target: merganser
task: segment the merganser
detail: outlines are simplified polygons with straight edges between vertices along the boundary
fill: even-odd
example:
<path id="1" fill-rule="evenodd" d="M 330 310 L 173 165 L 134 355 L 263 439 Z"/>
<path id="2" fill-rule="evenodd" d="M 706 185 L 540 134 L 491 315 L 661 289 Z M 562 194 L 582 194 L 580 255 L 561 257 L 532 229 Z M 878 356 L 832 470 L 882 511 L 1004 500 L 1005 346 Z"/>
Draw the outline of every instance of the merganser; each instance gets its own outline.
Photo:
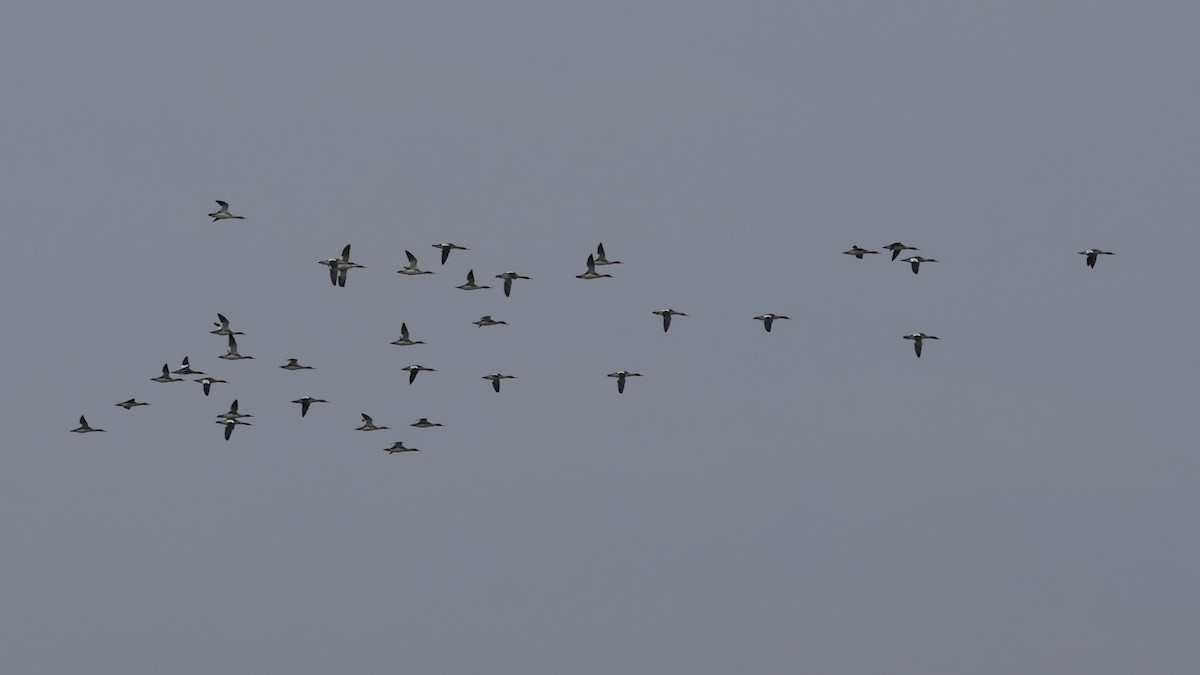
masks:
<path id="1" fill-rule="evenodd" d="M 290 402 L 301 405 L 301 411 L 302 417 L 306 416 L 310 404 L 315 403 L 324 403 L 329 402 L 323 399 L 317 399 L 309 396 L 305 396 Z"/>
<path id="2" fill-rule="evenodd" d="M 372 431 L 390 429 L 386 426 L 378 426 L 374 424 L 372 418 L 364 413 L 360 413 L 363 421 L 363 425 L 355 429 L 361 431 Z"/>
<path id="3" fill-rule="evenodd" d="M 298 363 L 298 359 L 294 358 L 288 358 L 286 364 L 278 366 L 282 369 L 293 371 L 305 369 L 313 369 L 313 366 L 302 365 Z"/>
<path id="4" fill-rule="evenodd" d="M 194 381 L 202 384 L 203 392 L 205 396 L 209 395 L 212 384 L 219 383 L 227 383 L 227 381 L 210 377 L 205 377 L 194 380 Z"/>
<path id="5" fill-rule="evenodd" d="M 419 340 L 415 341 L 410 338 L 410 334 L 407 328 L 406 323 L 402 322 L 401 331 L 401 336 L 396 340 L 389 343 L 391 344 L 401 346 L 410 346 L 420 344 L 424 344 L 424 342 Z"/>
<path id="6" fill-rule="evenodd" d="M 919 274 L 919 267 L 921 263 L 939 262 L 935 259 L 929 259 L 918 256 L 914 256 L 905 259 L 903 262 L 911 263 L 912 270 L 914 274 Z"/>
<path id="7" fill-rule="evenodd" d="M 184 356 L 180 369 L 171 372 L 174 374 L 187 375 L 193 374 L 198 375 L 204 375 L 205 373 L 201 371 L 195 371 L 190 368 L 188 356 Z"/>
<path id="8" fill-rule="evenodd" d="M 332 258 L 324 260 L 318 262 L 329 268 L 331 284 L 341 287 L 345 287 L 349 269 L 366 269 L 366 266 L 350 261 L 349 257 L 351 245 L 349 244 L 344 247 L 340 258 Z"/>
<path id="9" fill-rule="evenodd" d="M 445 265 L 451 250 L 470 250 L 465 247 L 452 243 L 442 243 L 438 244 L 432 244 L 433 247 L 441 249 L 441 264 Z"/>
<path id="10" fill-rule="evenodd" d="M 474 290 L 487 289 L 492 288 L 489 286 L 476 284 L 473 270 L 469 270 L 466 283 L 465 283 L 456 287 L 463 290 Z"/>
<path id="11" fill-rule="evenodd" d="M 615 372 L 606 375 L 609 377 L 613 377 L 617 378 L 618 392 L 623 393 L 625 386 L 625 382 L 627 377 L 641 376 L 641 374 L 623 370 Z"/>
<path id="12" fill-rule="evenodd" d="M 133 407 L 142 406 L 146 406 L 150 404 L 146 402 L 139 402 L 132 398 L 114 405 L 121 407 L 127 410 L 131 410 Z"/>
<path id="13" fill-rule="evenodd" d="M 174 378 L 170 376 L 168 364 L 163 365 L 162 373 L 159 377 L 151 378 L 151 381 L 161 382 L 162 383 L 183 381 L 183 378 Z"/>
<path id="14" fill-rule="evenodd" d="M 936 336 L 924 334 L 924 333 L 919 332 L 913 334 L 902 336 L 906 339 L 913 340 L 914 349 L 917 357 L 920 358 L 922 351 L 922 344 L 924 339 L 932 339 L 936 340 L 941 339 Z"/>
<path id="15" fill-rule="evenodd" d="M 891 260 L 895 261 L 902 251 L 907 250 L 912 250 L 916 251 L 920 249 L 906 245 L 901 242 L 895 242 L 883 247 L 892 251 L 892 256 Z"/>
<path id="16" fill-rule="evenodd" d="M 755 320 L 763 321 L 764 328 L 767 332 L 771 332 L 773 321 L 782 319 L 785 320 L 790 320 L 790 317 L 783 315 L 779 315 L 771 313 L 766 314 L 754 317 Z"/>
<path id="17" fill-rule="evenodd" d="M 390 454 L 394 454 L 402 452 L 412 452 L 419 451 L 419 449 L 406 447 L 401 441 L 396 441 L 391 447 L 382 449 Z"/>
<path id="18" fill-rule="evenodd" d="M 90 427 L 82 414 L 79 419 L 80 427 L 70 430 L 71 432 L 76 433 L 104 432 L 104 429 Z"/>
<path id="19" fill-rule="evenodd" d="M 673 315 L 686 316 L 688 314 L 668 308 L 666 309 L 656 310 L 651 313 L 662 316 L 663 322 L 663 331 L 667 332 L 671 323 L 671 318 Z"/>
<path id="20" fill-rule="evenodd" d="M 521 275 L 511 271 L 496 275 L 496 277 L 504 280 L 503 290 L 506 297 L 509 297 L 511 292 L 512 282 L 515 279 L 523 279 L 528 280 L 532 278 Z"/>
<path id="21" fill-rule="evenodd" d="M 217 330 L 210 331 L 210 333 L 221 336 L 238 335 L 244 335 L 243 332 L 230 330 L 229 321 L 226 317 L 219 313 L 218 314 L 219 322 L 214 322 L 213 326 L 218 326 Z"/>
<path id="22" fill-rule="evenodd" d="M 475 322 L 471 322 L 479 327 L 499 325 L 507 325 L 507 322 L 503 320 L 493 320 L 491 315 L 485 315 Z"/>
<path id="23" fill-rule="evenodd" d="M 855 245 L 848 250 L 843 252 L 843 254 L 852 255 L 861 260 L 865 254 L 878 254 L 879 252 L 861 248 Z"/>
<path id="24" fill-rule="evenodd" d="M 434 274 L 434 272 L 420 270 L 418 266 L 418 260 L 410 251 L 406 250 L 405 253 L 408 260 L 408 265 L 404 268 L 398 271 L 398 273 L 406 275 L 413 275 Z"/>
<path id="25" fill-rule="evenodd" d="M 436 372 L 436 369 L 425 367 L 421 365 L 414 365 L 416 364 L 407 366 L 401 369 L 409 372 L 409 379 L 408 381 L 410 385 L 414 382 L 418 373 L 422 371 Z"/>
<path id="26" fill-rule="evenodd" d="M 1090 248 L 1086 250 L 1078 253 L 1086 256 L 1086 263 L 1089 268 L 1094 268 L 1099 255 L 1113 255 L 1115 253 L 1094 248 Z"/>
<path id="27" fill-rule="evenodd" d="M 222 419 L 215 422 L 224 425 L 224 437 L 226 441 L 230 440 L 234 428 L 239 425 L 252 426 L 254 425 L 251 423 L 242 421 L 238 419 Z"/>
<path id="28" fill-rule="evenodd" d="M 602 243 L 598 243 L 597 249 L 594 261 L 596 265 L 603 265 L 622 264 L 622 261 L 611 261 L 606 258 L 604 247 Z"/>
<path id="29" fill-rule="evenodd" d="M 232 360 L 253 359 L 253 356 L 240 355 L 236 340 L 232 334 L 228 336 L 228 346 L 227 353 L 218 357 L 225 360 Z"/>
<path id="30" fill-rule="evenodd" d="M 228 412 L 216 416 L 221 419 L 236 419 L 240 418 L 253 417 L 253 414 L 243 414 L 238 411 L 239 404 L 236 398 L 231 404 Z"/>
<path id="31" fill-rule="evenodd" d="M 440 423 L 434 423 L 423 417 L 419 419 L 419 420 L 409 425 L 418 428 L 444 427 L 444 425 Z"/>
<path id="32" fill-rule="evenodd" d="M 501 373 L 482 376 L 482 379 L 487 379 L 492 381 L 493 388 L 496 392 L 500 392 L 500 381 L 503 379 L 515 379 L 515 376 L 501 374 Z"/>
<path id="33" fill-rule="evenodd" d="M 229 210 L 229 205 L 227 202 L 220 200 L 214 200 L 221 207 L 215 212 L 208 214 L 212 219 L 212 223 L 223 219 L 245 219 L 247 217 L 232 215 Z"/>
<path id="34" fill-rule="evenodd" d="M 584 274 L 576 275 L 576 278 L 588 280 L 607 277 L 611 278 L 613 276 L 609 274 L 601 274 L 596 272 L 595 267 L 596 263 L 593 256 L 589 255 L 587 259 L 587 268 Z"/>

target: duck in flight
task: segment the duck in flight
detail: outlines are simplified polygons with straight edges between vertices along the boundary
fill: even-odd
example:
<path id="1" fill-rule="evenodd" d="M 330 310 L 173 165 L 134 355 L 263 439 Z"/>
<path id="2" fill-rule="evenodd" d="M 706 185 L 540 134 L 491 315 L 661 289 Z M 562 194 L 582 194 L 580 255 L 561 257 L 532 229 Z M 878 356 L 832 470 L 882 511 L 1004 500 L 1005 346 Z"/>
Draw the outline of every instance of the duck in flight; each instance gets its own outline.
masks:
<path id="1" fill-rule="evenodd" d="M 212 222 L 216 222 L 223 219 L 246 219 L 245 216 L 232 215 L 230 212 L 228 203 L 221 200 L 215 200 L 219 207 L 218 211 L 208 214 L 213 219 Z"/>
<path id="2" fill-rule="evenodd" d="M 90 427 L 85 418 L 85 416 L 81 415 L 79 421 L 80 426 L 69 431 L 76 433 L 81 433 L 104 432 L 104 429 Z"/>
<path id="3" fill-rule="evenodd" d="M 423 371 L 436 372 L 436 369 L 426 367 L 414 364 L 407 366 L 401 369 L 409 372 L 408 383 L 411 385 L 415 380 L 418 373 Z"/>
<path id="4" fill-rule="evenodd" d="M 288 358 L 286 363 L 279 366 L 279 368 L 293 371 L 307 369 L 313 369 L 313 366 L 302 365 L 298 363 L 298 359 L 294 358 Z"/>
<path id="5" fill-rule="evenodd" d="M 1111 252 L 1093 248 L 1090 248 L 1086 250 L 1078 253 L 1086 256 L 1086 265 L 1090 268 L 1094 268 L 1099 255 L 1115 255 Z"/>
<path id="6" fill-rule="evenodd" d="M 939 262 L 935 259 L 924 258 L 920 256 L 914 256 L 904 259 L 904 262 L 911 263 L 911 267 L 914 274 L 918 274 L 920 265 L 923 263 Z"/>
<path id="7" fill-rule="evenodd" d="M 219 322 L 214 322 L 213 326 L 217 326 L 217 330 L 210 331 L 210 333 L 221 336 L 238 335 L 244 335 L 244 333 L 239 331 L 233 331 L 230 329 L 229 320 L 222 314 L 218 313 Z"/>
<path id="8" fill-rule="evenodd" d="M 895 242 L 883 247 L 885 249 L 892 250 L 892 256 L 891 260 L 895 261 L 902 251 L 907 250 L 911 250 L 916 251 L 920 249 L 906 245 L 901 242 Z"/>
<path id="9" fill-rule="evenodd" d="M 146 406 L 150 404 L 146 402 L 139 402 L 132 398 L 114 405 L 121 407 L 127 410 L 131 410 L 133 407 L 142 406 Z"/>
<path id="10" fill-rule="evenodd" d="M 500 392 L 500 383 L 502 379 L 515 379 L 515 376 L 507 375 L 499 373 L 482 376 L 481 378 L 491 380 L 493 388 L 496 393 Z"/>
<path id="11" fill-rule="evenodd" d="M 227 353 L 218 357 L 225 360 L 232 360 L 253 359 L 253 356 L 241 355 L 238 351 L 237 343 L 235 338 L 232 334 L 228 336 L 228 344 Z"/>
<path id="12" fill-rule="evenodd" d="M 443 424 L 439 423 L 430 422 L 428 418 L 423 417 L 409 425 L 418 428 L 422 428 L 443 427 Z"/>
<path id="13" fill-rule="evenodd" d="M 753 318 L 757 320 L 763 321 L 763 326 L 767 332 L 771 332 L 773 323 L 776 320 L 790 320 L 790 317 L 783 315 L 779 315 L 771 313 L 767 313 Z"/>
<path id="14" fill-rule="evenodd" d="M 178 382 L 184 380 L 181 378 L 174 378 L 170 376 L 168 364 L 164 364 L 161 375 L 154 378 L 149 378 L 153 381 L 164 383 L 171 382 Z"/>
<path id="15" fill-rule="evenodd" d="M 204 395 L 208 397 L 212 385 L 218 383 L 227 383 L 227 381 L 210 377 L 202 377 L 193 381 L 201 383 Z"/>
<path id="16" fill-rule="evenodd" d="M 324 260 L 318 262 L 328 267 L 329 269 L 331 284 L 340 287 L 345 287 L 349 269 L 366 269 L 366 266 L 353 262 L 349 260 L 351 245 L 347 244 L 344 248 L 340 258 L 332 258 Z"/>
<path id="17" fill-rule="evenodd" d="M 473 323 L 479 327 L 502 325 L 507 325 L 507 322 L 503 320 L 494 320 L 491 315 L 485 315 Z"/>
<path id="18" fill-rule="evenodd" d="M 865 254 L 878 254 L 878 251 L 868 250 L 854 245 L 848 250 L 843 252 L 842 254 L 851 255 L 860 260 L 863 260 Z"/>
<path id="19" fill-rule="evenodd" d="M 173 374 L 186 375 L 204 375 L 205 373 L 201 371 L 196 371 L 190 368 L 189 357 L 185 356 L 182 361 L 181 366 L 178 370 L 172 371 Z"/>
<path id="20" fill-rule="evenodd" d="M 603 243 L 598 243 L 597 249 L 594 260 L 595 265 L 603 265 L 622 264 L 622 261 L 617 260 L 611 261 L 607 259 Z"/>
<path id="21" fill-rule="evenodd" d="M 496 275 L 496 277 L 504 280 L 503 290 L 506 297 L 510 296 L 513 279 L 523 279 L 528 280 L 532 278 L 524 276 L 512 271 L 510 271 Z"/>
<path id="22" fill-rule="evenodd" d="M 224 425 L 224 438 L 226 441 L 230 440 L 234 428 L 239 425 L 252 426 L 254 425 L 252 423 L 241 421 L 240 419 L 232 418 L 226 418 L 215 421 L 217 422 L 215 423 Z"/>
<path id="23" fill-rule="evenodd" d="M 928 339 L 939 340 L 940 338 L 920 332 L 903 336 L 906 339 L 912 340 L 916 356 L 920 359 L 922 352 L 922 341 Z"/>
<path id="24" fill-rule="evenodd" d="M 389 344 L 400 346 L 410 346 L 420 344 L 424 344 L 424 342 L 417 340 L 415 341 L 410 338 L 410 334 L 407 328 L 406 323 L 402 322 L 400 337 Z"/>
<path id="25" fill-rule="evenodd" d="M 432 247 L 441 249 L 441 264 L 445 265 L 452 250 L 470 250 L 465 247 L 452 243 L 441 243 L 437 244 L 433 244 Z"/>
<path id="26" fill-rule="evenodd" d="M 390 447 L 382 449 L 386 452 L 393 454 L 404 452 L 416 452 L 420 449 L 407 447 L 401 441 L 397 441 Z"/>
<path id="27" fill-rule="evenodd" d="M 485 285 L 477 285 L 475 281 L 473 270 L 469 270 L 466 283 L 457 286 L 457 288 L 468 291 L 473 290 L 488 289 L 492 287 Z"/>
<path id="28" fill-rule="evenodd" d="M 229 409 L 227 412 L 217 416 L 220 419 L 236 419 L 250 417 L 254 416 L 250 414 L 239 413 L 239 403 L 236 398 L 231 404 Z"/>
<path id="29" fill-rule="evenodd" d="M 654 311 L 652 313 L 661 316 L 663 321 L 663 331 L 667 332 L 671 323 L 671 319 L 672 315 L 685 316 L 688 314 L 668 308 Z"/>
<path id="30" fill-rule="evenodd" d="M 618 392 L 623 394 L 625 387 L 626 377 L 634 377 L 641 376 L 641 374 L 623 370 L 615 372 L 606 375 L 617 379 Z"/>
<path id="31" fill-rule="evenodd" d="M 404 268 L 398 271 L 398 273 L 411 276 L 413 275 L 434 274 L 434 272 L 426 270 L 420 270 L 418 266 L 418 260 L 410 251 L 406 250 L 405 253 L 408 260 L 408 265 Z"/>
<path id="32" fill-rule="evenodd" d="M 594 256 L 589 255 L 587 259 L 586 268 L 585 272 L 576 276 L 576 278 L 588 280 L 603 278 L 611 278 L 612 274 L 605 274 L 597 273 L 595 269 L 596 263 Z"/>
<path id="33" fill-rule="evenodd" d="M 361 431 L 372 431 L 390 429 L 386 426 L 378 426 L 373 423 L 373 419 L 365 413 L 360 413 L 363 421 L 363 425 L 355 429 Z"/>
<path id="34" fill-rule="evenodd" d="M 306 416 L 311 403 L 325 403 L 329 402 L 323 399 L 318 399 L 308 396 L 304 396 L 299 399 L 290 402 L 301 405 L 301 411 L 302 417 Z"/>

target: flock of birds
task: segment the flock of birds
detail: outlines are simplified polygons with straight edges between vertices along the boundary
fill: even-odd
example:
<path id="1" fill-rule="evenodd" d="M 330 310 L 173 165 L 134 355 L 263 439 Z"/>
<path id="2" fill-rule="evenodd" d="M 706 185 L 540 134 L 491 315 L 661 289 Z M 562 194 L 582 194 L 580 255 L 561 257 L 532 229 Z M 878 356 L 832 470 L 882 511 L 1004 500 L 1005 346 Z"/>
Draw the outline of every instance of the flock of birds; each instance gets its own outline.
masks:
<path id="1" fill-rule="evenodd" d="M 201 384 L 204 396 L 208 396 L 213 385 L 227 382 L 191 368 L 189 358 L 185 355 L 178 369 L 173 370 L 165 363 L 160 375 L 149 379 L 161 383 L 182 382 L 184 378 L 172 375 L 200 375 L 194 381 Z M 328 268 L 331 285 L 345 288 L 349 271 L 367 267 L 350 260 L 351 245 L 346 245 L 338 257 L 317 261 Z M 232 361 L 255 358 L 240 353 L 236 337 L 246 333 L 233 330 L 229 320 L 219 312 L 211 334 L 227 338 L 227 352 L 217 358 Z M 586 280 L 612 278 L 611 274 L 598 272 L 597 267 L 623 264 L 618 260 L 609 260 L 601 242 L 595 252 L 586 258 L 586 270 L 575 278 Z M 228 411 L 217 416 L 216 423 L 223 426 L 225 440 L 229 441 L 236 426 L 254 426 L 244 419 L 254 415 L 239 412 L 239 401 L 234 399 Z M 405 251 L 408 264 L 396 273 L 412 276 L 434 274 L 431 270 L 420 270 L 418 258 L 410 251 Z M 916 357 L 921 358 L 924 340 L 940 340 L 938 336 L 917 332 L 901 337 L 912 342 Z M 243 220 L 245 216 L 231 214 L 228 202 L 217 200 L 218 210 L 208 214 L 214 222 L 229 219 Z M 511 296 L 513 281 L 532 279 L 513 271 L 494 275 L 503 282 L 502 289 L 506 297 Z M 663 332 L 669 331 L 673 316 L 689 316 L 671 307 L 651 312 L 661 317 Z M 640 377 L 640 373 L 621 370 L 606 375 L 616 380 L 618 393 L 624 393 L 627 378 Z M 446 264 L 452 251 L 469 249 L 454 243 L 438 243 L 431 246 L 440 250 L 441 265 Z M 1078 253 L 1085 256 L 1087 268 L 1094 268 L 1100 255 L 1113 255 L 1112 251 L 1090 248 Z M 771 332 L 775 320 L 790 320 L 789 316 L 773 313 L 766 313 L 752 318 L 763 322 L 764 331 Z M 425 342 L 412 339 L 406 323 L 401 323 L 401 336 L 390 344 L 400 346 L 420 345 Z M 903 252 L 921 250 L 900 242 L 894 242 L 881 248 L 892 251 L 891 261 L 896 261 Z M 291 402 L 299 405 L 301 417 L 306 416 L 312 404 L 329 402 L 323 399 L 304 396 Z M 914 255 L 901 260 L 910 264 L 913 274 L 919 274 L 921 264 L 936 263 L 936 259 Z M 490 289 L 491 286 L 477 284 L 473 269 L 468 271 L 465 283 L 456 287 L 466 291 Z M 500 393 L 502 380 L 516 378 L 512 374 L 494 373 L 481 376 L 490 382 L 495 392 Z M 361 412 L 362 423 L 355 431 L 381 431 L 391 427 L 376 425 L 371 416 Z M 408 382 L 412 384 L 420 372 L 437 370 L 418 363 L 402 368 L 409 373 Z M 866 255 L 877 255 L 881 252 L 854 246 L 842 253 L 863 260 Z M 314 369 L 295 358 L 289 358 L 279 368 L 291 371 Z M 106 430 L 90 426 L 82 414 L 73 433 L 105 432 Z M 504 325 L 508 322 L 485 315 L 473 323 L 480 327 Z M 419 451 L 398 441 L 383 450 L 390 454 Z M 424 429 L 445 426 L 422 417 L 409 426 Z M 130 399 L 114 404 L 128 411 L 150 403 Z"/>

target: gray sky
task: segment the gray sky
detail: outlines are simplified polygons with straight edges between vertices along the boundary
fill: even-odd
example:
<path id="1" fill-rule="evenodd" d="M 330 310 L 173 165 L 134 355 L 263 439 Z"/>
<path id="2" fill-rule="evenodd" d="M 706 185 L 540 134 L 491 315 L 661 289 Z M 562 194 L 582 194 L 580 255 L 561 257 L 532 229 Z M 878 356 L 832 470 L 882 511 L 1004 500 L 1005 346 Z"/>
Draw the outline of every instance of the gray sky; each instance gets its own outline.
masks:
<path id="1" fill-rule="evenodd" d="M 68 673 L 997 673 L 1194 672 L 1200 665 L 1199 472 L 1193 424 L 1198 395 L 1196 283 L 1200 9 L 1192 3 L 1040 2 L 515 2 L 373 3 L 22 3 L 0 19 L 6 262 L 0 269 L 5 331 L 0 527 L 3 538 L 0 652 L 12 673 Z M 940 261 L 916 275 L 883 255 L 857 261 L 839 252 L 901 239 Z M 187 354 L 196 368 L 230 381 L 205 398 L 196 384 L 148 381 Z M 366 266 L 338 290 L 318 264 L 349 243 Z M 456 291 L 472 267 L 483 284 L 509 268 L 534 277 L 512 293 Z M 207 334 L 218 311 L 231 318 L 252 361 L 224 363 L 224 339 Z M 624 263 L 595 283 L 574 280 L 597 241 Z M 226 444 L 212 419 L 236 397 L 255 418 Z M 941 336 L 918 361 L 902 335 L 917 330 Z M 437 275 L 400 277 L 406 247 Z M 1076 252 L 1091 246 L 1117 251 L 1090 271 Z M 209 223 L 216 198 L 250 219 Z M 791 315 L 768 336 L 752 317 L 765 311 Z M 438 368 L 409 387 L 400 368 L 412 362 Z M 641 371 L 619 397 L 608 371 Z M 392 347 L 402 321 L 425 346 Z M 685 310 L 665 336 L 654 308 Z M 81 413 L 107 434 L 68 435 Z M 432 242 L 464 243 L 443 268 Z M 392 431 L 355 433 L 361 411 Z M 302 420 L 292 398 L 327 397 Z M 398 439 L 423 451 L 396 457 L 380 451 Z M 481 374 L 515 373 L 496 396 Z M 297 374 L 276 368 L 290 356 L 317 367 Z M 153 405 L 127 412 L 112 405 L 133 395 Z M 431 431 L 406 426 L 423 415 L 448 425 Z M 511 325 L 475 328 L 484 313 Z"/>

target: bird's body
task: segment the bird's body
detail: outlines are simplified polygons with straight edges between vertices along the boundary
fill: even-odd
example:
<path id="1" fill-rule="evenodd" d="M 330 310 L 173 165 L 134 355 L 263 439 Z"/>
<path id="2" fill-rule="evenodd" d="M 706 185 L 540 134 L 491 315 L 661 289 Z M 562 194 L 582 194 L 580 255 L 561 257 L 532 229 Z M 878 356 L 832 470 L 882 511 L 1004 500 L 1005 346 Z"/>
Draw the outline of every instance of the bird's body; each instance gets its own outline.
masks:
<path id="1" fill-rule="evenodd" d="M 217 330 L 210 331 L 210 333 L 221 336 L 244 335 L 244 333 L 239 331 L 232 331 L 230 328 L 229 321 L 226 317 L 219 313 L 218 314 L 219 323 L 215 321 L 213 325 L 217 326 Z"/>
<path id="2" fill-rule="evenodd" d="M 854 245 L 848 250 L 843 252 L 842 254 L 851 255 L 862 261 L 865 254 L 878 254 L 878 251 L 868 250 Z"/>
<path id="3" fill-rule="evenodd" d="M 373 419 L 366 414 L 360 413 L 363 421 L 363 425 L 355 429 L 361 431 L 372 431 L 390 429 L 386 426 L 378 426 L 373 423 Z"/>
<path id="4" fill-rule="evenodd" d="M 626 377 L 634 377 L 641 376 L 641 374 L 624 370 L 614 372 L 607 375 L 609 377 L 617 378 L 618 391 L 620 394 L 624 392 Z"/>
<path id="5" fill-rule="evenodd" d="M 409 346 L 421 344 L 425 342 L 418 340 L 415 341 L 410 338 L 410 334 L 405 323 L 402 322 L 400 337 L 389 344 L 400 346 Z"/>
<path id="6" fill-rule="evenodd" d="M 589 255 L 587 259 L 586 268 L 585 272 L 576 276 L 576 278 L 588 280 L 610 277 L 613 275 L 597 273 L 595 269 L 596 263 L 593 256 Z"/>
<path id="7" fill-rule="evenodd" d="M 426 270 L 420 270 L 418 266 L 418 260 L 410 251 L 406 250 L 405 253 L 408 260 L 408 265 L 404 268 L 398 271 L 398 273 L 411 276 L 415 275 L 434 274 L 434 272 Z"/>
<path id="8" fill-rule="evenodd" d="M 204 395 L 208 397 L 212 385 L 218 383 L 227 383 L 227 381 L 210 377 L 202 377 L 193 381 L 201 383 Z"/>
<path id="9" fill-rule="evenodd" d="M 463 290 L 479 290 L 492 288 L 489 286 L 476 284 L 473 270 L 469 270 L 466 283 L 465 283 L 456 287 Z"/>
<path id="10" fill-rule="evenodd" d="M 228 203 L 221 200 L 215 200 L 219 207 L 218 211 L 208 214 L 213 219 L 212 222 L 216 222 L 223 219 L 246 219 L 245 216 L 232 215 L 230 212 Z"/>
<path id="11" fill-rule="evenodd" d="M 114 405 L 121 407 L 127 410 L 130 410 L 135 407 L 140 406 L 146 406 L 150 404 L 146 402 L 139 402 L 132 398 Z"/>
<path id="12" fill-rule="evenodd" d="M 232 334 L 228 336 L 228 342 L 227 353 L 217 357 L 226 360 L 234 360 L 253 359 L 253 356 L 241 355 L 238 350 L 238 346 L 235 338 Z"/>
<path id="13" fill-rule="evenodd" d="M 911 267 L 914 274 L 918 274 L 920 265 L 923 263 L 927 263 L 938 262 L 938 260 L 925 258 L 918 256 L 914 256 L 904 259 L 904 262 L 911 263 Z"/>
<path id="14" fill-rule="evenodd" d="M 401 369 L 409 372 L 408 383 L 411 385 L 415 380 L 418 373 L 423 371 L 436 372 L 436 369 L 430 368 L 420 365 L 415 364 L 407 366 Z"/>
<path id="15" fill-rule="evenodd" d="M 153 381 L 163 383 L 184 381 L 182 378 L 174 378 L 170 375 L 168 364 L 163 364 L 162 373 L 160 376 L 153 378 L 149 378 Z"/>
<path id="16" fill-rule="evenodd" d="M 757 320 L 763 321 L 763 326 L 767 332 L 771 332 L 773 323 L 776 320 L 790 320 L 790 317 L 783 315 L 779 315 L 771 313 L 767 313 L 753 318 Z"/>
<path id="17" fill-rule="evenodd" d="M 504 281 L 503 290 L 506 297 L 510 296 L 513 279 L 523 279 L 527 280 L 531 279 L 530 277 L 521 275 L 513 271 L 509 271 L 495 276 Z"/>
<path id="18" fill-rule="evenodd" d="M 903 336 L 906 339 L 912 340 L 916 356 L 920 359 L 922 352 L 922 345 L 924 340 L 929 339 L 937 340 L 941 339 L 936 336 L 930 335 L 920 332 Z"/>
<path id="19" fill-rule="evenodd" d="M 1115 255 L 1111 252 L 1093 248 L 1090 248 L 1086 250 L 1078 253 L 1086 256 L 1086 265 L 1090 268 L 1094 268 L 1099 255 Z"/>
<path id="20" fill-rule="evenodd" d="M 667 308 L 665 309 L 652 311 L 652 313 L 661 316 L 663 321 L 663 331 L 667 332 L 671 324 L 672 316 L 676 315 L 679 316 L 687 316 L 686 313 Z"/>
<path id="21" fill-rule="evenodd" d="M 433 244 L 432 247 L 441 249 L 441 264 L 445 265 L 452 250 L 470 250 L 465 247 L 452 243 L 441 243 L 437 244 Z"/>
<path id="22" fill-rule="evenodd" d="M 622 261 L 617 260 L 611 261 L 607 259 L 603 243 L 598 243 L 597 250 L 594 259 L 595 265 L 605 265 L 622 264 Z"/>
<path id="23" fill-rule="evenodd" d="M 500 391 L 500 381 L 503 379 L 515 379 L 515 376 L 507 375 L 498 373 L 482 376 L 482 379 L 491 380 L 493 388 L 497 393 Z"/>
<path id="24" fill-rule="evenodd" d="M 290 402 L 301 405 L 301 413 L 302 417 L 306 416 L 310 406 L 313 403 L 325 403 L 329 402 L 323 399 L 319 399 L 308 396 L 305 396 Z"/>
<path id="25" fill-rule="evenodd" d="M 895 261 L 902 251 L 907 250 L 911 250 L 916 251 L 920 249 L 906 245 L 901 242 L 895 242 L 883 247 L 884 248 L 892 251 L 892 256 L 891 260 Z"/>
<path id="26" fill-rule="evenodd" d="M 407 447 L 401 441 L 397 441 L 390 447 L 382 449 L 390 454 L 406 452 L 416 452 L 420 449 Z"/>
<path id="27" fill-rule="evenodd" d="M 424 418 L 424 417 L 409 425 L 418 428 L 424 428 L 441 427 L 445 425 L 438 423 L 430 422 L 428 418 Z"/>
<path id="28" fill-rule="evenodd" d="M 240 419 L 232 418 L 218 419 L 215 423 L 224 425 L 224 438 L 226 441 L 230 440 L 234 428 L 240 425 L 249 426 L 253 426 L 252 423 L 241 421 Z"/>
<path id="29" fill-rule="evenodd" d="M 81 415 L 79 421 L 80 426 L 69 431 L 76 433 L 106 432 L 104 429 L 90 427 L 85 418 L 85 416 Z"/>
<path id="30" fill-rule="evenodd" d="M 485 315 L 473 323 L 479 327 L 502 325 L 507 325 L 507 322 L 503 320 L 494 320 L 491 315 Z"/>
<path id="31" fill-rule="evenodd" d="M 308 369 L 313 369 L 313 366 L 302 365 L 298 363 L 298 359 L 294 358 L 288 358 L 286 363 L 279 366 L 279 368 L 292 371 Z"/>
<path id="32" fill-rule="evenodd" d="M 180 368 L 172 372 L 173 374 L 186 375 L 204 375 L 205 373 L 201 371 L 196 371 L 190 368 L 189 357 L 185 356 L 182 361 Z"/>

